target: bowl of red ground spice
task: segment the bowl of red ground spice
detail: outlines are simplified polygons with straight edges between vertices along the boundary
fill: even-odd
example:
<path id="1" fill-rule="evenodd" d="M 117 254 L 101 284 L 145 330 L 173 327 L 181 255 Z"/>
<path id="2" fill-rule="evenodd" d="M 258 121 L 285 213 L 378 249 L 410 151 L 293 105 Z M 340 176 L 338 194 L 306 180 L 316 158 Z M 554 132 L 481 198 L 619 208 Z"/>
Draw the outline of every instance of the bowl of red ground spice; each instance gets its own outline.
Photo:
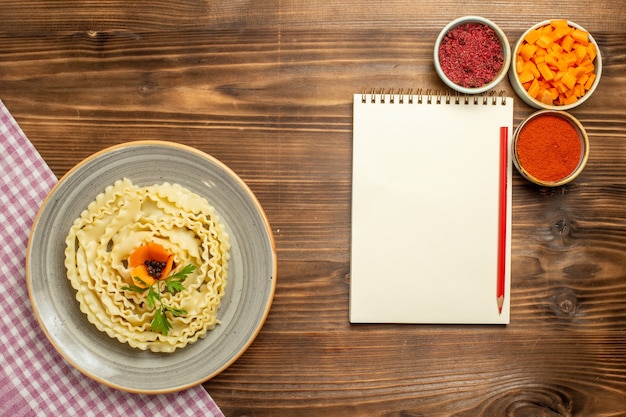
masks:
<path id="1" fill-rule="evenodd" d="M 583 126 L 575 117 L 565 111 L 541 110 L 532 114 L 519 125 L 514 134 L 513 143 L 513 163 L 522 176 L 533 183 L 543 186 L 552 187 L 564 185 L 575 179 L 583 170 L 587 162 L 589 151 L 589 139 Z"/>
<path id="2" fill-rule="evenodd" d="M 479 94 L 492 89 L 505 78 L 511 62 L 511 47 L 505 34 L 494 22 L 479 16 L 466 16 L 454 20 L 444 27 L 437 38 L 434 47 L 434 63 L 437 74 L 446 85 L 455 90 L 465 94 Z"/>

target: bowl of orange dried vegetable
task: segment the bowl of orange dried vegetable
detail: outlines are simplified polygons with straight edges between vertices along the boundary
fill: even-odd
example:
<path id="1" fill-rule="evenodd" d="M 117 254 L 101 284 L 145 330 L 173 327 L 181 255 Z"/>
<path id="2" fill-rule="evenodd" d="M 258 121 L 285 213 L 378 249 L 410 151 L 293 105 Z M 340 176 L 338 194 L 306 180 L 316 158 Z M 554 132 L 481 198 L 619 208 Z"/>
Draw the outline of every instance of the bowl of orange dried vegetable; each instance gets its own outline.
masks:
<path id="1" fill-rule="evenodd" d="M 519 38 L 513 50 L 512 61 L 509 71 L 509 79 L 517 95 L 529 105 L 539 109 L 568 110 L 581 104 L 589 98 L 595 90 L 600 80 L 602 69 L 602 60 L 598 44 L 588 31 L 576 23 L 563 19 L 553 19 L 541 22 L 531 27 Z"/>

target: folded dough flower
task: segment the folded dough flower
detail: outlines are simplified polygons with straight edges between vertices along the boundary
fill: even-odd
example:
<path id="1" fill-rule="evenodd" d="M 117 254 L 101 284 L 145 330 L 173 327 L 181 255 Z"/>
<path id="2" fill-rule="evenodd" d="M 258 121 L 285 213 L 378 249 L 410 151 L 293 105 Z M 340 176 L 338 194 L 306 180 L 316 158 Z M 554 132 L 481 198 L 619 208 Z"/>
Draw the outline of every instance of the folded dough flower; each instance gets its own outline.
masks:
<path id="1" fill-rule="evenodd" d="M 202 338 L 219 323 L 217 312 L 226 289 L 230 254 L 229 236 L 215 209 L 206 199 L 179 185 L 166 183 L 138 187 L 125 177 L 104 189 L 88 206 L 73 223 L 66 238 L 65 263 L 68 278 L 76 292 L 76 298 L 82 311 L 90 322 L 107 335 L 135 348 L 157 352 L 172 352 Z M 196 267 L 185 276 L 183 289 L 171 292 L 168 286 L 176 283 L 178 279 L 168 280 L 186 271 L 186 267 L 174 273 L 178 262 Z M 156 310 L 164 309 L 171 327 L 166 331 L 154 331 L 153 326 Z M 152 306 L 148 298 L 151 288 L 154 293 Z M 171 311 L 184 311 L 188 314 L 175 315 Z M 146 261 L 153 264 L 151 276 Z M 146 282 L 132 280 L 133 275 Z M 161 269 L 160 279 L 155 273 Z M 129 291 L 125 287 L 139 289 Z"/>
<path id="2" fill-rule="evenodd" d="M 172 269 L 174 261 L 174 255 L 169 253 L 163 246 L 155 243 L 149 243 L 138 247 L 128 258 L 129 266 L 133 268 L 131 272 L 131 276 L 135 285 L 142 288 L 152 285 L 155 281 L 167 278 Z"/>

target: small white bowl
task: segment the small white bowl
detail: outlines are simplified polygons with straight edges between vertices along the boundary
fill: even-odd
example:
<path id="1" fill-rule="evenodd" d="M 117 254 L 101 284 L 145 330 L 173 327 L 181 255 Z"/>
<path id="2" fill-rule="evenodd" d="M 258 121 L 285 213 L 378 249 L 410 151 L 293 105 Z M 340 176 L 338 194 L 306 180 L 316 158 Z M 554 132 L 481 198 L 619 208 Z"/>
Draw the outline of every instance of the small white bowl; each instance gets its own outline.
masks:
<path id="1" fill-rule="evenodd" d="M 454 20 L 444 27 L 437 38 L 434 47 L 434 65 L 437 73 L 441 79 L 446 85 L 455 90 L 465 94 L 480 94 L 492 89 L 505 78 L 511 63 L 511 48 L 505 33 L 493 22 L 485 18 L 478 16 L 464 16 Z M 439 51 L 443 40 L 449 31 L 463 24 L 482 24 L 487 26 L 494 30 L 497 35 L 501 45 L 503 58 L 502 67 L 491 81 L 479 87 L 465 87 L 457 84 L 448 78 L 443 69 L 440 63 L 439 56 Z"/>
<path id="2" fill-rule="evenodd" d="M 563 105 L 552 105 L 544 103 L 530 96 L 520 81 L 516 68 L 515 62 L 519 49 L 522 44 L 525 37 L 532 31 L 538 28 L 548 25 L 554 19 L 549 19 L 536 24 L 523 33 L 517 41 L 513 50 L 509 72 L 509 79 L 514 90 L 519 97 L 527 104 L 536 109 L 565 110 L 571 109 L 583 103 L 591 96 L 598 86 L 601 77 L 602 69 L 602 60 L 600 50 L 598 44 L 589 32 L 581 26 L 573 22 L 568 21 L 569 26 L 586 31 L 589 35 L 589 41 L 595 44 L 597 52 L 594 62 L 596 78 L 591 87 L 587 92 L 576 101 L 572 103 Z"/>

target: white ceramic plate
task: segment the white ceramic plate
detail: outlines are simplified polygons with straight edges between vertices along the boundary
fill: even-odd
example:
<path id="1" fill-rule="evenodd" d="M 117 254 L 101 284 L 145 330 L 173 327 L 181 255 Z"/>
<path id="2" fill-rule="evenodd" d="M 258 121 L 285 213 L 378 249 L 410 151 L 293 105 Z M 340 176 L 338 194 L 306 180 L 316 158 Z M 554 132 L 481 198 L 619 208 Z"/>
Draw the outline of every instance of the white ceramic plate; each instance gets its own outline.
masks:
<path id="1" fill-rule="evenodd" d="M 224 370 L 242 355 L 260 331 L 272 303 L 276 281 L 276 252 L 271 228 L 259 203 L 245 183 L 230 169 L 214 158 L 193 148 L 168 142 L 142 141 L 112 147 L 92 155 L 68 172 L 53 189 L 41 207 L 32 229 L 27 252 L 26 271 L 28 290 L 35 314 L 46 336 L 69 363 L 88 376 L 102 383 L 121 390 L 140 393 L 162 393 L 182 390 L 206 381 Z M 103 188 L 124 177 L 141 186 L 165 182 L 177 183 L 206 198 L 216 209 L 230 236 L 231 248 L 228 284 L 217 315 L 221 323 L 204 338 L 173 353 L 156 353 L 135 349 L 97 330 L 80 310 L 64 266 L 64 241 L 72 223 Z"/>

